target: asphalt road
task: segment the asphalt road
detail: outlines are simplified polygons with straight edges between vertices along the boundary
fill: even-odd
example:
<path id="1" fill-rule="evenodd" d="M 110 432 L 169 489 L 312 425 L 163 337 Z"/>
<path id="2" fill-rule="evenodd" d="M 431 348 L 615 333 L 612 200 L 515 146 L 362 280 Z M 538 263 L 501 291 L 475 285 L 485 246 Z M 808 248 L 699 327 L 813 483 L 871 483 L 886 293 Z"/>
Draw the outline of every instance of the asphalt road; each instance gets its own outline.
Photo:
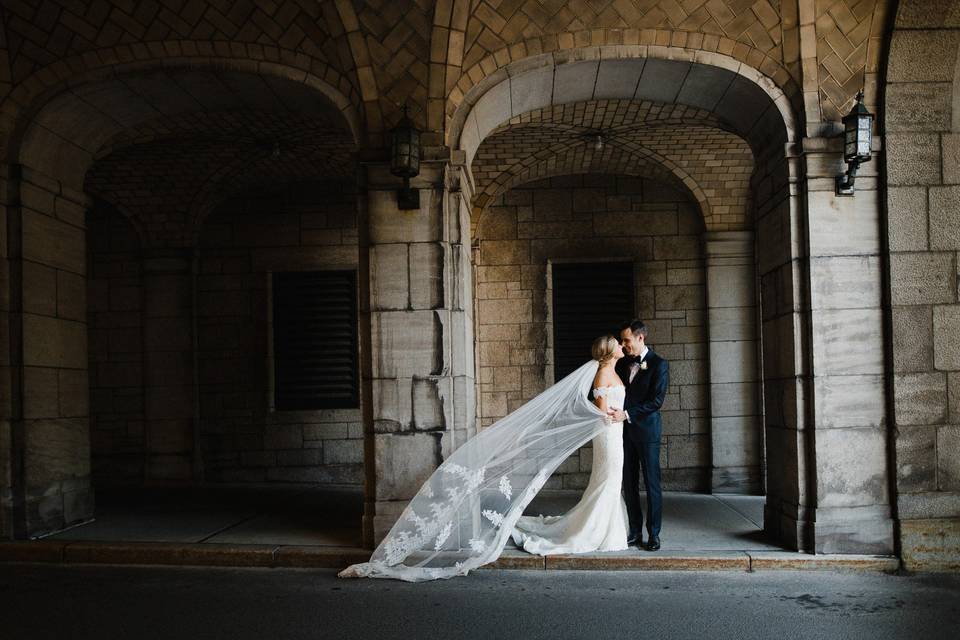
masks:
<path id="1" fill-rule="evenodd" d="M 593 638 L 641 639 L 664 638 L 824 638 L 863 639 L 955 638 L 960 624 L 960 575 L 894 575 L 820 572 L 562 572 L 480 571 L 463 578 L 415 585 L 385 580 L 340 580 L 329 570 L 166 568 L 0 564 L 0 637 L 5 640 L 201 638 L 205 639 L 356 638 L 574 639 Z"/>

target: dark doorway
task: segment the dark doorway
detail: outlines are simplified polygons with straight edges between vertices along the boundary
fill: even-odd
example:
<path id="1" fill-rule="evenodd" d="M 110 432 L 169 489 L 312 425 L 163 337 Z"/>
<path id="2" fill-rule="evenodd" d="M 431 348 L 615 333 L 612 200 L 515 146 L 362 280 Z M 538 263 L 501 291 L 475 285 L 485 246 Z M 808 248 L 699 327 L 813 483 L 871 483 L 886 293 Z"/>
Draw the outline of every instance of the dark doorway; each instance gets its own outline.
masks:
<path id="1" fill-rule="evenodd" d="M 591 357 L 590 349 L 593 339 L 607 333 L 618 336 L 620 324 L 632 318 L 634 313 L 634 279 L 632 262 L 604 262 L 600 263 L 564 263 L 552 265 L 553 310 L 554 368 L 555 380 L 559 380 L 580 366 Z"/>

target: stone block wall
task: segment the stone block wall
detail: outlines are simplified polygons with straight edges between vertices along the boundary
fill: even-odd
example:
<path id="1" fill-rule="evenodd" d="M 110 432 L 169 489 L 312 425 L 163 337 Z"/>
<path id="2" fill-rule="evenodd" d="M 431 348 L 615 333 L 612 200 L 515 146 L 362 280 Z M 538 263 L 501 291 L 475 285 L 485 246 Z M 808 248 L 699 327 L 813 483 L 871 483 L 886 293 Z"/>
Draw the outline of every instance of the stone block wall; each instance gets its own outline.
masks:
<path id="1" fill-rule="evenodd" d="M 236 482 L 313 482 L 359 484 L 363 482 L 363 433 L 359 408 L 300 411 L 274 411 L 271 384 L 270 273 L 277 271 L 356 269 L 358 256 L 355 189 L 348 183 L 303 183 L 279 192 L 270 192 L 228 200 L 205 222 L 198 246 L 198 272 L 196 277 L 198 372 L 200 404 L 200 439 L 205 479 L 213 481 Z"/>
<path id="2" fill-rule="evenodd" d="M 551 300 L 548 264 L 552 261 L 627 259 L 634 261 L 636 314 L 650 327 L 649 344 L 671 362 L 671 380 L 663 410 L 664 432 L 662 459 L 664 486 L 669 489 L 705 490 L 710 488 L 711 456 L 704 256 L 701 245 L 703 223 L 698 208 L 686 195 L 659 182 L 635 177 L 585 174 L 552 178 L 524 184 L 505 192 L 475 216 L 475 253 L 479 411 L 478 427 L 486 427 L 524 403 L 554 381 L 547 308 Z M 583 489 L 590 475 L 592 453 L 588 445 L 563 463 L 545 487 L 559 489 Z"/>
<path id="3" fill-rule="evenodd" d="M 15 340 L 22 340 L 22 433 L 16 438 L 22 447 L 23 493 L 26 529 L 35 532 L 54 530 L 92 516 L 93 496 L 90 478 L 88 372 L 86 312 L 85 195 L 24 166 L 19 184 L 18 235 L 13 241 L 22 258 L 17 276 L 22 287 L 22 312 Z"/>
<path id="4" fill-rule="evenodd" d="M 98 486 L 140 484 L 145 477 L 145 440 L 144 382 L 142 249 L 136 230 L 122 214 L 105 204 L 97 202 L 87 214 L 88 246 L 88 305 L 87 309 L 89 348 L 91 445 L 93 479 Z"/>
<path id="5" fill-rule="evenodd" d="M 918 0 L 901 2 L 890 48 L 886 95 L 887 240 L 889 248 L 889 294 L 891 307 L 893 395 L 895 430 L 897 505 L 901 531 L 901 553 L 909 568 L 960 567 L 960 287 L 960 113 L 957 82 L 960 23 L 946 11 L 949 3 L 935 3 L 935 8 Z"/>

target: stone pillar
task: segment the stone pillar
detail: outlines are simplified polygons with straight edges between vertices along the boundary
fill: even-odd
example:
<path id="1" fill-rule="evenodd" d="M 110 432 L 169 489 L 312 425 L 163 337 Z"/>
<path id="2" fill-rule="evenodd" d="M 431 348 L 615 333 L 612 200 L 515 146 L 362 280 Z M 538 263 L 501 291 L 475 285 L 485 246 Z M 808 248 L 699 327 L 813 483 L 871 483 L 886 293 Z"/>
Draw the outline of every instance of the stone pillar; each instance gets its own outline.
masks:
<path id="1" fill-rule="evenodd" d="M 757 268 L 761 284 L 761 324 L 763 403 L 766 478 L 765 491 L 764 527 L 769 536 L 790 549 L 810 549 L 810 525 L 812 494 L 807 480 L 813 464 L 809 410 L 809 320 L 806 281 L 806 244 L 804 236 L 806 213 L 804 170 L 799 145 L 787 145 L 785 158 L 773 152 L 758 160 L 757 169 L 752 183 L 756 209 L 756 242 Z"/>
<path id="2" fill-rule="evenodd" d="M 90 477 L 90 462 L 86 298 L 85 196 L 29 168 L 16 166 L 7 183 L 7 243 L 9 274 L 8 322 L 4 336 L 8 352 L 9 395 L 7 403 L 9 419 L 9 490 L 4 491 L 5 531 L 17 538 L 37 536 L 89 518 L 93 516 L 93 495 Z"/>
<path id="3" fill-rule="evenodd" d="M 756 493 L 762 492 L 761 462 L 763 441 L 759 395 L 756 292 L 753 236 L 750 231 L 734 232 L 711 232 L 704 235 L 706 269 L 709 343 L 712 462 L 712 492 Z"/>
<path id="4" fill-rule="evenodd" d="M 808 225 L 807 229 L 812 381 L 810 407 L 813 420 L 814 478 L 815 508 L 811 518 L 813 550 L 818 553 L 891 553 L 894 549 L 885 382 L 885 345 L 881 291 L 882 287 L 880 217 L 876 172 L 880 157 L 860 169 L 854 197 L 837 197 L 834 190 L 834 177 L 844 169 L 839 138 L 803 140 L 807 170 Z"/>
<path id="5" fill-rule="evenodd" d="M 143 336 L 145 440 L 146 461 L 144 482 L 185 482 L 194 479 L 194 399 L 193 284 L 192 254 L 190 249 L 145 250 L 143 266 Z"/>
<path id="6" fill-rule="evenodd" d="M 401 182 L 390 174 L 388 165 L 367 164 L 361 218 L 367 218 L 367 231 L 361 235 L 361 262 L 369 260 L 369 369 L 370 407 L 367 454 L 367 501 L 364 518 L 364 539 L 368 545 L 380 542 L 407 503 L 440 462 L 470 435 L 475 426 L 472 290 L 470 259 L 469 194 L 460 192 L 467 184 L 464 167 L 442 162 L 425 162 L 412 186 L 420 191 L 420 209 L 408 211 L 398 209 L 396 191 Z"/>

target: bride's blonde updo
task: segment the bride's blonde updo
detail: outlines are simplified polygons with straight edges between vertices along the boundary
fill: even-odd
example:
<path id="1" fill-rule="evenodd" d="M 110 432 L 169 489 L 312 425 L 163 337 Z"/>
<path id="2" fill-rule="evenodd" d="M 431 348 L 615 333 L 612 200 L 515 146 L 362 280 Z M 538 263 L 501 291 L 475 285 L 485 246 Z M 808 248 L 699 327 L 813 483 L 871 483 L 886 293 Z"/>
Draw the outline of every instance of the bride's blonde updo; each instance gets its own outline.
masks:
<path id="1" fill-rule="evenodd" d="M 594 339 L 591 350 L 592 357 L 602 365 L 609 361 L 614 355 L 618 341 L 613 335 L 608 334 Z"/>

